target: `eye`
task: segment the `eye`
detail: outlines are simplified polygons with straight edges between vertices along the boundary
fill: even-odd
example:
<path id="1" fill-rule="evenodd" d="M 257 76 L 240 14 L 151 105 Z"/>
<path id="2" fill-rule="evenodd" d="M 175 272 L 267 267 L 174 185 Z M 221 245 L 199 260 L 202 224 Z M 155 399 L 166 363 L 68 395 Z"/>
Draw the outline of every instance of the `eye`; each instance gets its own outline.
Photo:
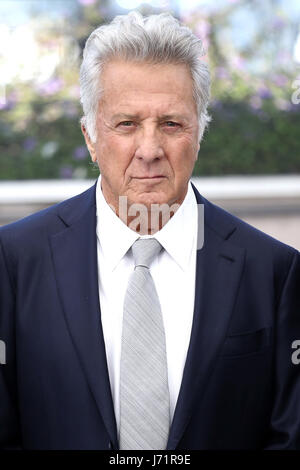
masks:
<path id="1" fill-rule="evenodd" d="M 174 127 L 179 127 L 180 125 L 181 124 L 171 121 L 166 121 L 166 123 L 164 123 L 168 126 L 166 127 L 176 128 Z"/>
<path id="2" fill-rule="evenodd" d="M 131 127 L 131 125 L 134 123 L 131 121 L 122 121 L 124 122 L 120 122 L 118 125 L 118 126 Z"/>

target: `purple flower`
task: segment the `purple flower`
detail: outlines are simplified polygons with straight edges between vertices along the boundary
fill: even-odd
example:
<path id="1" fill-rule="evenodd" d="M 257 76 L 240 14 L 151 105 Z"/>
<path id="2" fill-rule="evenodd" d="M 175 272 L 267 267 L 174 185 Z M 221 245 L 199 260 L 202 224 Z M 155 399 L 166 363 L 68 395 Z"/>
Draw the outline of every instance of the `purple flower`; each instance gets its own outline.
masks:
<path id="1" fill-rule="evenodd" d="M 293 113 L 298 113 L 300 112 L 300 108 L 299 104 L 290 103 L 289 107 L 289 111 Z"/>
<path id="2" fill-rule="evenodd" d="M 211 105 L 213 108 L 218 110 L 223 108 L 223 104 L 222 101 L 221 101 L 217 99 L 213 99 L 211 102 Z"/>
<path id="3" fill-rule="evenodd" d="M 195 30 L 194 33 L 203 40 L 205 38 L 209 35 L 211 30 L 211 26 L 207 20 L 202 19 L 197 25 Z"/>
<path id="4" fill-rule="evenodd" d="M 88 155 L 88 151 L 85 145 L 81 146 L 79 146 L 74 149 L 73 154 L 73 158 L 76 160 L 81 160 L 85 159 Z"/>
<path id="5" fill-rule="evenodd" d="M 32 137 L 29 137 L 25 139 L 23 143 L 23 147 L 25 151 L 29 152 L 31 151 L 36 147 L 37 143 L 36 139 Z"/>
<path id="6" fill-rule="evenodd" d="M 286 86 L 289 80 L 285 75 L 279 74 L 273 77 L 274 84 L 279 87 L 283 87 Z"/>
<path id="7" fill-rule="evenodd" d="M 15 92 L 11 92 L 9 96 L 7 98 L 4 96 L 0 96 L 0 109 L 6 110 L 10 110 L 14 108 L 16 106 L 17 100 L 17 93 Z"/>
<path id="8" fill-rule="evenodd" d="M 244 70 L 245 66 L 245 60 L 240 56 L 233 56 L 231 60 L 232 66 L 237 69 L 240 70 Z"/>
<path id="9" fill-rule="evenodd" d="M 4 110 L 7 109 L 8 102 L 4 97 L 0 97 L 0 110 Z"/>
<path id="10" fill-rule="evenodd" d="M 226 68 L 224 67 L 217 67 L 215 70 L 216 77 L 221 79 L 225 79 L 229 77 L 229 74 Z"/>
<path id="11" fill-rule="evenodd" d="M 266 87 L 261 87 L 260 89 L 259 87 L 258 94 L 261 99 L 269 99 L 273 97 L 271 96 L 273 96 L 271 91 Z"/>
<path id="12" fill-rule="evenodd" d="M 261 97 L 255 95 L 251 97 L 249 101 L 250 105 L 252 108 L 252 109 L 256 111 L 257 110 L 261 109 L 262 104 L 262 100 Z"/>
<path id="13" fill-rule="evenodd" d="M 285 27 L 285 20 L 281 17 L 277 17 L 279 16 L 275 17 L 272 23 L 272 28 L 276 30 L 278 30 L 282 28 L 284 25 Z"/>
<path id="14" fill-rule="evenodd" d="M 67 179 L 72 178 L 73 172 L 73 168 L 71 166 L 67 165 L 61 167 L 60 170 L 59 174 L 60 178 Z"/>
<path id="15" fill-rule="evenodd" d="M 279 51 L 277 55 L 278 62 L 282 64 L 290 64 L 291 56 L 290 52 L 284 49 L 283 49 Z"/>
<path id="16" fill-rule="evenodd" d="M 52 78 L 40 85 L 38 88 L 39 93 L 44 96 L 51 95 L 58 93 L 62 88 L 64 84 L 62 79 L 61 79 L 57 77 L 56 78 Z"/>
<path id="17" fill-rule="evenodd" d="M 85 5 L 83 6 L 90 5 L 91 5 L 95 3 L 97 1 L 95 0 L 78 0 L 80 4 Z"/>

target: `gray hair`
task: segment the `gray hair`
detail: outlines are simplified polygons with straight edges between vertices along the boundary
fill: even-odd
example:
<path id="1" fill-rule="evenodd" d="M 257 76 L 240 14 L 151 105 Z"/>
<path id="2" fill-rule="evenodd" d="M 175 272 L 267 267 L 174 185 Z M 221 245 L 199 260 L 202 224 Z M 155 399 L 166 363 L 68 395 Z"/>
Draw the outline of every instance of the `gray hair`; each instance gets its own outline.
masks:
<path id="1" fill-rule="evenodd" d="M 185 64 L 189 67 L 193 82 L 193 93 L 197 110 L 199 125 L 199 141 L 202 138 L 205 128 L 210 120 L 207 110 L 210 92 L 210 75 L 208 67 L 200 58 L 204 53 L 201 39 L 195 36 L 189 28 L 180 24 L 171 14 L 165 13 L 143 17 L 139 12 L 133 11 L 126 15 L 116 16 L 110 24 L 100 26 L 93 31 L 87 40 L 83 54 L 83 59 L 80 70 L 80 99 L 83 109 L 84 115 L 80 120 L 86 129 L 92 142 L 96 142 L 96 123 L 99 100 L 102 92 L 101 83 L 101 74 L 104 64 L 115 58 L 120 58 L 135 62 Z"/>

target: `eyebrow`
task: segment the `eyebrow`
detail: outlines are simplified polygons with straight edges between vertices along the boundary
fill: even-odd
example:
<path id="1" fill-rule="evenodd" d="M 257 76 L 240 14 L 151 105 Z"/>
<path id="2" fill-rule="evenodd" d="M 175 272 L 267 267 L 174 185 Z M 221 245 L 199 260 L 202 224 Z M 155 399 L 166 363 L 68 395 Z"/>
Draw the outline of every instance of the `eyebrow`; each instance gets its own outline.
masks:
<path id="1" fill-rule="evenodd" d="M 112 116 L 113 121 L 114 120 L 123 119 L 128 120 L 132 120 L 139 119 L 141 115 L 137 114 L 130 114 L 122 113 L 118 113 Z M 187 116 L 183 114 L 184 115 L 178 114 L 165 114 L 159 117 L 159 119 L 160 121 L 165 120 L 187 120 Z"/>
<path id="2" fill-rule="evenodd" d="M 139 115 L 120 113 L 114 115 L 113 114 L 112 119 L 135 119 L 139 118 Z"/>

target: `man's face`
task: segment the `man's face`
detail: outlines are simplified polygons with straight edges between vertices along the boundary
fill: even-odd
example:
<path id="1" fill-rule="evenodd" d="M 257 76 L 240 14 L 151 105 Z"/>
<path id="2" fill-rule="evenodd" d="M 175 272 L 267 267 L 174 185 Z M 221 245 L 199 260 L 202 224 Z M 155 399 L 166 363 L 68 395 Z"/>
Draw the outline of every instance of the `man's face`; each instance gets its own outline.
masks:
<path id="1" fill-rule="evenodd" d="M 103 93 L 100 100 L 97 118 L 97 143 L 92 144 L 84 128 L 82 129 L 93 161 L 98 163 L 101 174 L 102 190 L 106 201 L 118 210 L 119 196 L 127 196 L 128 204 L 137 203 L 144 204 L 149 208 L 151 204 L 180 204 L 186 195 L 188 184 L 199 150 L 197 112 L 192 93 L 192 80 L 188 68 L 184 65 L 162 64 L 141 64 L 117 60 L 106 63 L 102 75 Z"/>

